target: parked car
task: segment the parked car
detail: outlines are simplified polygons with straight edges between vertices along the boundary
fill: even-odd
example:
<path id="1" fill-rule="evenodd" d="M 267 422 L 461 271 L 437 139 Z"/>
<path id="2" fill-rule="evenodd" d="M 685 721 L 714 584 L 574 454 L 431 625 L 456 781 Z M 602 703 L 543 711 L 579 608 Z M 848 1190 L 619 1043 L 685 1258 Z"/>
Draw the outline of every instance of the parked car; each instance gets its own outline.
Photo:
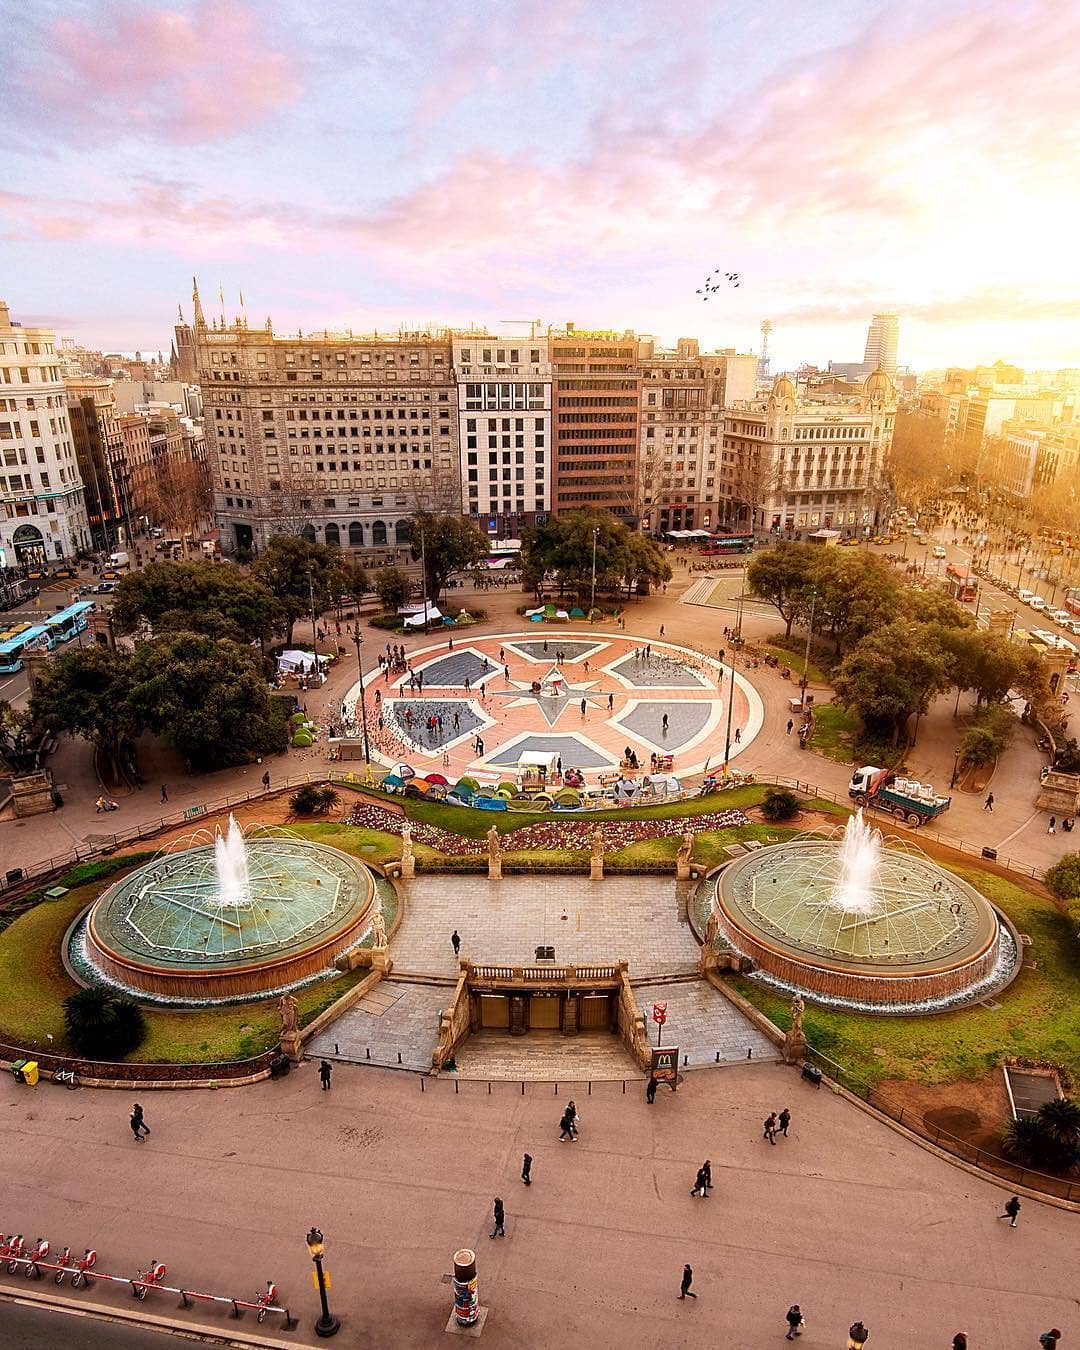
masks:
<path id="1" fill-rule="evenodd" d="M 1028 603 L 1031 608 L 1040 612 L 1047 610 L 1047 603 L 1045 599 L 1039 595 L 1035 595 Z"/>
<path id="2" fill-rule="evenodd" d="M 118 584 L 117 580 L 104 580 L 95 587 L 95 592 L 101 594 L 108 594 L 115 591 Z"/>

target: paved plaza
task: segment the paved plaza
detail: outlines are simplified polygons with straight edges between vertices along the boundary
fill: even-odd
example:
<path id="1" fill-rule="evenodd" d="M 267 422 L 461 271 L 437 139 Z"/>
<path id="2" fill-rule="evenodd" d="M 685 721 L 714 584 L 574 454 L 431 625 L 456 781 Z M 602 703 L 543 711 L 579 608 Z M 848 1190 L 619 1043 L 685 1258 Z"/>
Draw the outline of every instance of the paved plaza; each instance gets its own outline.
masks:
<path id="1" fill-rule="evenodd" d="M 598 882 L 582 877 L 508 876 L 497 882 L 479 876 L 420 876 L 402 885 L 405 897 L 403 921 L 390 946 L 396 972 L 455 976 L 459 968 L 449 939 L 456 928 L 462 939 L 461 956 L 483 964 L 533 964 L 536 946 L 553 946 L 558 963 L 611 963 L 627 959 L 630 975 L 655 976 L 696 971 L 699 948 L 685 916 L 685 901 L 673 879 L 653 877 L 610 877 Z"/>
<path id="2" fill-rule="evenodd" d="M 621 1083 L 527 1085 L 427 1079 L 363 1066 L 339 1065 L 327 1094 L 310 1062 L 280 1081 L 215 1092 L 155 1092 L 141 1096 L 153 1134 L 135 1147 L 126 1123 L 131 1093 L 22 1087 L 7 1075 L 0 1082 L 6 1148 L 0 1202 L 6 1228 L 99 1251 L 99 1270 L 131 1275 L 153 1257 L 167 1263 L 171 1281 L 224 1294 L 251 1294 L 272 1276 L 302 1323 L 288 1337 L 266 1325 L 269 1336 L 310 1346 L 317 1307 L 303 1235 L 314 1222 L 326 1233 L 331 1307 L 344 1321 L 338 1343 L 398 1350 L 443 1346 L 453 1293 L 444 1279 L 456 1249 L 477 1250 L 481 1304 L 490 1308 L 482 1343 L 496 1350 L 561 1346 L 761 1350 L 782 1343 L 784 1310 L 798 1299 L 809 1321 L 806 1346 L 839 1347 L 856 1316 L 871 1328 L 871 1350 L 941 1350 L 964 1328 L 974 1350 L 1035 1348 L 1039 1332 L 1056 1325 L 1064 1330 L 1063 1350 L 1080 1337 L 1075 1291 L 1077 1216 L 1026 1199 L 1016 1231 L 996 1219 L 1008 1193 L 937 1158 L 840 1097 L 810 1087 L 792 1069 L 766 1064 L 691 1073 L 675 1095 L 662 1090 L 653 1106 Z M 150 1296 L 144 1310 L 228 1330 L 228 1307 L 178 1311 L 175 1296 Z M 786 1105 L 793 1112 L 791 1135 L 772 1148 L 761 1139 L 761 1120 Z M 558 1118 L 571 1094 L 582 1118 L 579 1142 L 559 1144 Z M 708 1201 L 689 1197 L 696 1168 L 710 1157 L 715 1187 Z M 489 1241 L 492 1197 L 506 1201 L 506 1240 Z M 96 1286 L 76 1297 L 128 1307 L 131 1295 Z M 697 1303 L 677 1300 L 682 1263 L 692 1263 Z M 524 1151 L 533 1154 L 533 1186 L 525 1189 L 518 1176 Z"/>
<path id="3" fill-rule="evenodd" d="M 662 1043 L 668 1045 L 678 1044 L 685 1067 L 696 1068 L 708 1065 L 741 1063 L 750 1058 L 755 1062 L 774 1061 L 780 1057 L 777 1046 L 766 1036 L 727 999 L 707 981 L 698 979 L 672 983 L 635 985 L 633 993 L 639 1008 L 646 1018 L 646 1031 L 651 1045 L 657 1044 L 657 1028 L 651 1017 L 654 1003 L 665 1003 L 667 1020 L 662 1029 Z"/>
<path id="4" fill-rule="evenodd" d="M 595 635 L 552 630 L 543 636 L 515 633 L 452 637 L 411 650 L 408 674 L 377 667 L 364 677 L 368 723 L 379 757 L 388 765 L 404 759 L 420 773 L 437 771 L 452 780 L 466 774 L 508 776 L 526 751 L 559 755 L 565 769 L 579 769 L 592 782 L 600 772 L 614 774 L 628 747 L 646 770 L 653 755 L 671 756 L 675 774 L 691 775 L 723 763 L 732 686 L 730 668 L 692 648 L 607 633 Z M 736 674 L 730 728 L 740 736 L 730 755 L 744 752 L 762 726 L 762 705 L 751 684 Z M 341 700 L 351 730 L 358 728 L 358 683 Z"/>

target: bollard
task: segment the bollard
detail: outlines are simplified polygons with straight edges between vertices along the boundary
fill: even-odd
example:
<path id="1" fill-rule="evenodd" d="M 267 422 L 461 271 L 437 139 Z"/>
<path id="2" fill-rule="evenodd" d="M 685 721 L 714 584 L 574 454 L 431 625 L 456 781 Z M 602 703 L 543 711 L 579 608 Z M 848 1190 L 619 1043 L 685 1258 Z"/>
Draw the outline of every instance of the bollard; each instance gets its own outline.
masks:
<path id="1" fill-rule="evenodd" d="M 402 1064 L 402 1052 L 398 1051 L 397 1055 L 398 1065 Z"/>
<path id="2" fill-rule="evenodd" d="M 721 1056 L 718 1050 L 715 1055 L 715 1062 L 719 1064 Z"/>
<path id="3" fill-rule="evenodd" d="M 748 1047 L 747 1051 L 747 1055 L 746 1057 L 749 1061 L 752 1057 L 752 1047 Z"/>
<path id="4" fill-rule="evenodd" d="M 688 1054 L 684 1054 L 683 1059 L 683 1064 L 685 1068 L 688 1064 Z"/>
<path id="5" fill-rule="evenodd" d="M 371 1057 L 370 1054 L 370 1047 L 366 1047 L 366 1057 L 369 1061 Z"/>
<path id="6" fill-rule="evenodd" d="M 469 1249 L 460 1249 L 453 1256 L 454 1268 L 453 1288 L 454 1292 L 454 1315 L 459 1326 L 473 1326 L 479 1318 L 478 1281 L 477 1277 L 475 1252 Z"/>
<path id="7" fill-rule="evenodd" d="M 340 1055 L 339 1044 L 335 1042 L 335 1055 Z"/>

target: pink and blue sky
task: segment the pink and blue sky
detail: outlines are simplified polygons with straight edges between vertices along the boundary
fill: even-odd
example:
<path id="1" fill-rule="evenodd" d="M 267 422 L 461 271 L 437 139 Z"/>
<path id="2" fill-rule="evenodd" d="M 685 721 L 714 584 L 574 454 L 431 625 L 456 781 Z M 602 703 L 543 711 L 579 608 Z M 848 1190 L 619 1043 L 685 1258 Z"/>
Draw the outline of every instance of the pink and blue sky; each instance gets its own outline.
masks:
<path id="1" fill-rule="evenodd" d="M 242 289 L 252 323 L 272 314 L 277 330 L 523 321 L 622 328 L 756 351 L 760 320 L 772 319 L 774 365 L 859 359 L 870 312 L 895 308 L 902 316 L 901 359 L 919 367 L 1007 358 L 1032 366 L 1080 365 L 1080 12 L 1076 0 L 761 0 L 488 0 L 396 0 L 391 6 L 362 0 L 68 0 L 24 6 L 5 0 L 5 133 L 0 140 L 0 292 L 24 322 L 45 322 L 105 350 L 166 349 L 178 301 L 190 316 L 190 275 L 198 273 L 208 313 L 216 312 L 219 283 L 231 317 Z M 739 272 L 742 282 L 703 303 L 695 291 L 713 268 Z"/>

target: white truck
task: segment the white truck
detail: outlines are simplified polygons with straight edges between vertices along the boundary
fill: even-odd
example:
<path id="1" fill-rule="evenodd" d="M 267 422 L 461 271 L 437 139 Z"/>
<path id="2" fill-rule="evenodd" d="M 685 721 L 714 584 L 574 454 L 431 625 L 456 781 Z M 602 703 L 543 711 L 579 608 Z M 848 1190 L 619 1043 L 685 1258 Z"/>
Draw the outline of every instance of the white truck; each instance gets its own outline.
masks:
<path id="1" fill-rule="evenodd" d="M 849 784 L 849 797 L 859 805 L 884 810 L 915 828 L 945 812 L 951 806 L 951 797 L 940 796 L 931 785 L 897 776 L 893 771 L 872 766 L 863 766 L 855 771 Z"/>

